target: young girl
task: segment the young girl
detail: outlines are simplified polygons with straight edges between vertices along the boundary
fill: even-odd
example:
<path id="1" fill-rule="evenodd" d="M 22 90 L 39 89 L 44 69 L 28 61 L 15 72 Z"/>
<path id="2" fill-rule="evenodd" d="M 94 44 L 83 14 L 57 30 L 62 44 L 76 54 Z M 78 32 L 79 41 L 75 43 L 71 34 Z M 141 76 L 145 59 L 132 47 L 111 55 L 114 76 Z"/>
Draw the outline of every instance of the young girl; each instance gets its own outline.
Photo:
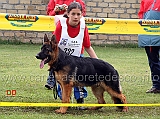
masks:
<path id="1" fill-rule="evenodd" d="M 59 47 L 66 53 L 70 55 L 81 57 L 83 56 L 84 50 L 84 48 L 91 58 L 97 58 L 97 56 L 91 46 L 88 30 L 85 24 L 84 18 L 82 16 L 82 9 L 81 5 L 77 2 L 72 2 L 68 7 L 66 17 L 67 15 L 67 18 L 63 17 L 60 20 L 57 25 L 54 33 L 59 44 Z M 74 94 L 75 98 L 77 101 L 77 103 L 83 103 L 83 97 L 84 99 L 87 95 L 85 88 L 82 88 L 74 87 Z M 60 86 L 58 86 L 58 95 L 61 99 L 61 93 Z M 82 68 L 81 70 L 83 70 Z"/>
<path id="2" fill-rule="evenodd" d="M 58 20 L 59 22 L 59 17 L 63 16 L 63 15 L 66 11 L 68 7 L 68 5 L 72 2 L 79 2 L 81 4 L 83 12 L 82 11 L 84 17 L 86 13 L 86 8 L 84 2 L 81 0 L 50 0 L 47 7 L 47 15 L 54 16 L 55 16 L 55 25 L 57 25 Z M 55 83 L 53 74 L 50 72 L 49 71 L 49 75 L 47 79 L 47 84 L 46 82 L 45 86 L 47 89 L 51 89 L 53 88 Z"/>

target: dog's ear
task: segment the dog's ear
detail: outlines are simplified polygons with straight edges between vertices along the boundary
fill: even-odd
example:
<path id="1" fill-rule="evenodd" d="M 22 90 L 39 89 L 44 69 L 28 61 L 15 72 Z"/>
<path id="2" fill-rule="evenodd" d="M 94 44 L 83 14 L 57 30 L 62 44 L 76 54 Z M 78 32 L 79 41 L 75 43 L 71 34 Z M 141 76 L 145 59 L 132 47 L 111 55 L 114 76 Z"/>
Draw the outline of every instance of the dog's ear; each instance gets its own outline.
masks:
<path id="1" fill-rule="evenodd" d="M 51 38 L 51 42 L 50 42 L 52 46 L 52 47 L 55 51 L 58 47 L 58 43 L 54 34 Z"/>
<path id="2" fill-rule="evenodd" d="M 45 34 L 44 37 L 43 44 L 45 42 L 49 42 L 49 40 L 47 36 L 47 34 Z"/>
<path id="3" fill-rule="evenodd" d="M 55 36 L 54 34 L 51 38 L 51 42 L 55 44 L 57 44 L 57 41 Z"/>

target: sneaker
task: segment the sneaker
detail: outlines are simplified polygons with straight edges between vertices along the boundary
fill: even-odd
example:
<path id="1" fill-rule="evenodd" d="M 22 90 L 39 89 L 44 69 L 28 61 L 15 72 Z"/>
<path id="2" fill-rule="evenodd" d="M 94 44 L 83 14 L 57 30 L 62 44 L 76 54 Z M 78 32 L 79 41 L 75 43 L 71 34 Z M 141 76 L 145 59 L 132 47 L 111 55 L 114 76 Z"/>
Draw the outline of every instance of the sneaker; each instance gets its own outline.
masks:
<path id="1" fill-rule="evenodd" d="M 148 90 L 147 89 L 146 93 L 160 93 L 160 90 L 159 90 L 155 88 L 152 88 Z"/>
<path id="2" fill-rule="evenodd" d="M 84 99 L 82 98 L 80 98 L 76 100 L 78 102 L 76 103 L 83 104 L 84 103 Z M 76 107 L 77 110 L 87 110 L 89 108 L 81 106 L 80 107 Z"/>
<path id="3" fill-rule="evenodd" d="M 45 87 L 49 90 L 53 89 L 53 86 L 48 84 L 46 84 Z"/>
<path id="4" fill-rule="evenodd" d="M 53 89 L 56 83 L 54 77 L 51 75 L 49 75 L 47 79 L 47 84 L 44 86 L 49 90 Z"/>
<path id="5" fill-rule="evenodd" d="M 82 103 L 83 105 L 84 101 L 84 98 L 80 98 L 76 100 L 78 104 L 79 103 Z"/>

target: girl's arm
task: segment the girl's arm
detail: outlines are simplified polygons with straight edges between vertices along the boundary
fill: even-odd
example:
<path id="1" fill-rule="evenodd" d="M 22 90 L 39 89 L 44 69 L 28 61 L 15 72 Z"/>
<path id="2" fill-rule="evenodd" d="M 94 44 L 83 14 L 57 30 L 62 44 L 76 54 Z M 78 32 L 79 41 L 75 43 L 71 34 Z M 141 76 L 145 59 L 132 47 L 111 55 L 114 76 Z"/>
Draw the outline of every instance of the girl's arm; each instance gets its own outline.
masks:
<path id="1" fill-rule="evenodd" d="M 88 53 L 91 58 L 98 58 L 95 52 L 91 46 L 89 48 L 85 48 L 86 52 Z"/>

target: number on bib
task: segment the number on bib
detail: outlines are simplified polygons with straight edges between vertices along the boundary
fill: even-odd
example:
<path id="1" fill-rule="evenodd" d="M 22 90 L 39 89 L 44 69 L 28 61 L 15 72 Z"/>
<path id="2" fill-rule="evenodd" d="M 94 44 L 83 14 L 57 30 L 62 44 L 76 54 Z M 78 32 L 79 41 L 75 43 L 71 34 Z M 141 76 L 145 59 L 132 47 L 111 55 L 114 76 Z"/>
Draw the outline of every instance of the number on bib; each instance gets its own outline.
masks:
<path id="1" fill-rule="evenodd" d="M 69 48 L 65 48 L 64 51 L 66 54 L 71 55 L 73 54 L 74 50 L 74 49 Z"/>

